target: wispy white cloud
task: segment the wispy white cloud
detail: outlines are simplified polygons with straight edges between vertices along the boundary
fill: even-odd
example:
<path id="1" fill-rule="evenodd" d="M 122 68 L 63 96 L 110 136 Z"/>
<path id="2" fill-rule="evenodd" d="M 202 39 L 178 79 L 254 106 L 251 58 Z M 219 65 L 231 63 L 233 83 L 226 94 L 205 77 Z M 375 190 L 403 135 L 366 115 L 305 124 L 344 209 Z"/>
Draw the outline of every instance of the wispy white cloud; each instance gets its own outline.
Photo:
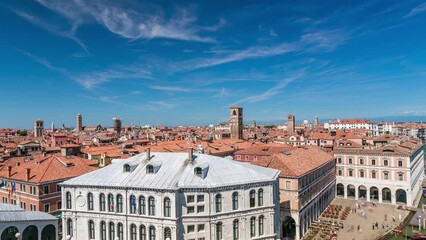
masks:
<path id="1" fill-rule="evenodd" d="M 414 8 L 404 17 L 407 17 L 405 18 L 412 17 L 426 11 L 426 3 L 423 3 L 419 5 Z"/>
<path id="2" fill-rule="evenodd" d="M 227 89 L 223 88 L 215 95 L 214 96 L 214 97 L 219 98 L 224 98 L 230 95 L 229 94 L 229 93 Z"/>
<path id="3" fill-rule="evenodd" d="M 279 55 L 286 53 L 297 51 L 300 48 L 295 44 L 289 44 L 286 43 L 271 47 L 269 46 L 260 46 L 250 47 L 244 50 L 238 51 L 221 57 L 217 57 L 204 59 L 199 59 L 193 60 L 183 64 L 187 66 L 186 70 L 193 70 L 211 67 L 228 63 L 240 61 L 248 59 L 252 59 L 268 57 Z"/>
<path id="4" fill-rule="evenodd" d="M 272 37 L 276 37 L 279 35 L 272 29 L 269 30 L 269 35 Z"/>
<path id="5" fill-rule="evenodd" d="M 17 11 L 14 11 L 16 14 L 30 23 L 52 34 L 62 37 L 67 38 L 73 41 L 78 45 L 79 45 L 84 52 L 85 53 L 75 53 L 74 55 L 77 57 L 85 57 L 90 56 L 90 54 L 87 47 L 80 39 L 75 36 L 75 32 L 78 26 L 78 22 L 77 21 L 71 26 L 69 30 L 63 30 L 59 27 L 55 25 L 49 23 L 35 16 L 25 12 L 15 10 Z"/>
<path id="6" fill-rule="evenodd" d="M 52 71 L 57 72 L 64 74 L 68 74 L 67 70 L 66 69 L 54 66 L 47 60 L 44 58 L 36 56 L 30 53 L 20 49 L 17 49 L 18 51 L 31 58 L 38 63 L 42 65 Z"/>
<path id="7" fill-rule="evenodd" d="M 303 74 L 304 73 L 297 73 L 296 75 L 291 77 L 285 78 L 276 85 L 260 94 L 256 95 L 253 95 L 242 99 L 231 105 L 234 105 L 239 104 L 244 102 L 253 103 L 263 101 L 268 99 L 278 94 L 279 93 L 292 82 L 300 78 Z"/>
<path id="8" fill-rule="evenodd" d="M 163 86 L 153 85 L 155 86 L 150 86 L 150 89 L 162 91 L 180 92 L 190 92 L 193 90 L 191 89 L 179 87 L 167 86 Z"/>
<path id="9" fill-rule="evenodd" d="M 163 101 L 150 101 L 149 103 L 154 105 L 166 108 L 173 108 L 177 106 L 174 104 Z"/>
<path id="10" fill-rule="evenodd" d="M 310 32 L 302 35 L 298 41 L 270 46 L 254 46 L 241 50 L 212 50 L 207 53 L 215 53 L 216 55 L 210 58 L 196 59 L 191 60 L 181 63 L 176 64 L 174 68 L 178 71 L 191 71 L 220 65 L 228 63 L 241 61 L 249 59 L 254 59 L 271 57 L 300 51 L 332 51 L 349 39 L 349 35 L 344 30 L 322 30 Z"/>
<path id="11" fill-rule="evenodd" d="M 305 34 L 301 37 L 301 42 L 304 43 L 309 50 L 324 50 L 328 51 L 336 49 L 339 45 L 343 44 L 348 38 L 348 34 L 342 30 L 321 30 L 319 31 L 313 32 Z"/>
<path id="12" fill-rule="evenodd" d="M 158 7 L 145 4 L 140 11 L 132 9 L 126 9 L 110 4 L 107 5 L 104 1 L 95 0 L 91 1 L 71 0 L 65 3 L 52 0 L 37 0 L 41 5 L 54 11 L 72 21 L 78 23 L 93 21 L 93 20 L 104 27 L 109 31 L 124 38 L 131 39 L 142 39 L 165 38 L 187 41 L 203 42 L 210 43 L 217 41 L 211 37 L 201 36 L 200 32 L 205 31 L 213 31 L 218 29 L 224 24 L 224 20 L 220 20 L 220 22 L 217 26 L 205 27 L 194 26 L 197 19 L 188 9 L 176 8 L 174 13 L 168 20 L 163 16 L 165 15 Z"/>
<path id="13" fill-rule="evenodd" d="M 152 76 L 150 71 L 146 70 L 143 66 L 118 66 L 114 68 L 102 71 L 86 73 L 76 74 L 71 76 L 72 80 L 73 79 L 86 89 L 89 90 L 99 85 L 113 80 L 124 79 L 137 79 L 152 80 Z"/>
<path id="14" fill-rule="evenodd" d="M 136 91 L 132 91 L 131 94 L 132 95 L 140 95 L 142 92 L 138 90 L 134 90 Z"/>

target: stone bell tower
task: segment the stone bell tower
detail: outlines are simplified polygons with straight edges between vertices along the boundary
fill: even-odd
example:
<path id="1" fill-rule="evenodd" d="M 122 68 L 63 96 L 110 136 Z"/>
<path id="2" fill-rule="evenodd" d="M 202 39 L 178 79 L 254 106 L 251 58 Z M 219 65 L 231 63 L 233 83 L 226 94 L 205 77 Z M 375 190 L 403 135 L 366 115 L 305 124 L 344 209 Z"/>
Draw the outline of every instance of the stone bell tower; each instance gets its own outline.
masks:
<path id="1" fill-rule="evenodd" d="M 243 108 L 238 106 L 232 106 L 230 109 L 230 114 L 231 134 L 231 138 L 234 139 L 243 139 Z"/>

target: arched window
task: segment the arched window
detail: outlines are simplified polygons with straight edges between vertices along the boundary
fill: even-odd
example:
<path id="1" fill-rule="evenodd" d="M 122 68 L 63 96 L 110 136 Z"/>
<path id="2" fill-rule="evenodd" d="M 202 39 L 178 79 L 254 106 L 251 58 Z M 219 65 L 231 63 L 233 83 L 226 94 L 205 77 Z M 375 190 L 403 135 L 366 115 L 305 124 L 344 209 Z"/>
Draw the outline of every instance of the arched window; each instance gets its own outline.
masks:
<path id="1" fill-rule="evenodd" d="M 100 211 L 105 211 L 105 194 L 101 193 L 99 197 L 99 203 Z"/>
<path id="2" fill-rule="evenodd" d="M 101 240 L 105 240 L 107 239 L 106 230 L 106 224 L 103 220 L 100 225 L 100 232 Z"/>
<path id="3" fill-rule="evenodd" d="M 114 212 L 114 198 L 113 194 L 108 194 L 108 211 L 110 212 Z"/>
<path id="4" fill-rule="evenodd" d="M 401 172 L 399 172 L 398 175 L 398 179 L 399 181 L 403 181 L 404 179 L 403 173 Z"/>
<path id="5" fill-rule="evenodd" d="M 119 194 L 116 196 L 117 200 L 117 209 L 116 209 L 118 213 L 122 213 L 123 211 L 123 198 L 121 194 Z"/>
<path id="6" fill-rule="evenodd" d="M 250 220 L 250 235 L 251 237 L 255 237 L 256 235 L 256 227 L 255 222 L 256 224 L 256 218 L 254 217 L 253 216 Z"/>
<path id="7" fill-rule="evenodd" d="M 139 240 L 147 240 L 147 238 L 146 227 L 144 225 L 140 225 L 140 236 Z"/>
<path id="8" fill-rule="evenodd" d="M 137 229 L 135 224 L 131 224 L 130 229 L 130 240 L 137 240 Z"/>
<path id="9" fill-rule="evenodd" d="M 232 197 L 232 209 L 234 210 L 238 210 L 238 192 L 233 192 Z"/>
<path id="10" fill-rule="evenodd" d="M 95 228 L 93 220 L 90 220 L 88 223 L 89 235 L 89 239 L 95 239 Z"/>
<path id="11" fill-rule="evenodd" d="M 343 163 L 342 162 L 342 158 L 340 157 L 337 158 L 339 164 Z"/>
<path id="12" fill-rule="evenodd" d="M 145 198 L 144 196 L 140 196 L 139 199 L 139 214 L 141 215 L 145 215 L 146 213 L 146 205 Z"/>
<path id="13" fill-rule="evenodd" d="M 338 169 L 338 175 L 341 176 L 342 176 L 342 169 Z"/>
<path id="14" fill-rule="evenodd" d="M 110 222 L 109 225 L 109 238 L 110 240 L 115 238 L 115 226 L 113 222 Z"/>
<path id="15" fill-rule="evenodd" d="M 155 215 L 155 201 L 154 197 L 149 197 L 148 202 L 148 215 L 153 216 Z"/>
<path id="16" fill-rule="evenodd" d="M 166 197 L 164 200 L 164 216 L 166 217 L 170 217 L 171 215 L 171 204 L 170 199 Z"/>
<path id="17" fill-rule="evenodd" d="M 68 218 L 67 221 L 67 235 L 72 236 L 73 236 L 73 224 L 72 219 Z"/>
<path id="18" fill-rule="evenodd" d="M 215 198 L 216 212 L 221 212 L 222 210 L 222 198 L 221 194 L 217 194 Z"/>
<path id="19" fill-rule="evenodd" d="M 352 177 L 353 177 L 353 171 L 354 170 L 350 169 L 348 171 L 349 176 Z"/>
<path id="20" fill-rule="evenodd" d="M 124 164 L 123 167 L 123 171 L 126 172 L 130 172 L 130 168 L 129 164 Z"/>
<path id="21" fill-rule="evenodd" d="M 360 173 L 360 177 L 363 178 L 364 178 L 364 170 L 360 170 L 359 173 Z"/>
<path id="22" fill-rule="evenodd" d="M 146 168 L 146 172 L 149 173 L 154 173 L 154 167 L 152 165 L 148 165 Z"/>
<path id="23" fill-rule="evenodd" d="M 169 239 L 171 240 L 172 238 L 171 229 L 167 227 L 164 229 L 164 239 Z"/>
<path id="24" fill-rule="evenodd" d="M 223 234 L 222 233 L 222 227 L 223 227 L 221 222 L 218 222 L 216 225 L 216 240 L 220 240 L 224 239 L 222 237 Z"/>
<path id="25" fill-rule="evenodd" d="M 136 212 L 136 199 L 134 195 L 131 195 L 129 201 L 130 208 L 130 212 L 131 214 L 135 214 Z"/>
<path id="26" fill-rule="evenodd" d="M 72 207 L 71 193 L 70 192 L 66 192 L 66 207 L 67 209 L 71 209 Z"/>
<path id="27" fill-rule="evenodd" d="M 86 206 L 88 206 L 88 210 L 94 210 L 93 198 L 93 194 L 92 193 L 88 193 L 87 197 L 87 201 L 88 205 Z"/>
<path id="28" fill-rule="evenodd" d="M 263 189 L 259 189 L 258 192 L 258 206 L 263 206 Z"/>
<path id="29" fill-rule="evenodd" d="M 150 226 L 149 231 L 149 240 L 155 240 L 156 236 L 156 230 L 154 226 Z"/>
<path id="30" fill-rule="evenodd" d="M 255 190 L 251 190 L 249 194 L 250 206 L 251 207 L 255 207 L 255 197 L 256 193 L 255 195 Z"/>
<path id="31" fill-rule="evenodd" d="M 119 239 L 120 240 L 124 240 L 124 236 L 123 231 L 124 233 L 123 229 L 123 225 L 122 223 L 118 223 L 117 226 L 117 235 Z"/>
<path id="32" fill-rule="evenodd" d="M 259 230 L 259 234 L 261 237 L 264 233 L 264 217 L 265 216 L 261 215 L 258 220 Z"/>
<path id="33" fill-rule="evenodd" d="M 238 240 L 239 238 L 239 222 L 238 220 L 234 220 L 233 223 L 233 238 L 234 240 Z"/>

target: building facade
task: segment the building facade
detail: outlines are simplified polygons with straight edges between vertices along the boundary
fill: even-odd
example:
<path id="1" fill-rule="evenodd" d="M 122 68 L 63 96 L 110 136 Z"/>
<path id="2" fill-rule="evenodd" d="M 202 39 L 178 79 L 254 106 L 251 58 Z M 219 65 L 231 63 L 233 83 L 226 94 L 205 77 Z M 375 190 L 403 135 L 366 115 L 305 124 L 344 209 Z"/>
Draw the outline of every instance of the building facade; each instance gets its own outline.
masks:
<path id="1" fill-rule="evenodd" d="M 418 141 L 410 140 L 404 141 L 394 141 L 385 145 L 381 145 L 373 149 L 361 149 L 339 148 L 335 149 L 335 154 L 337 165 L 337 176 L 336 195 L 339 197 L 355 199 L 363 199 L 367 201 L 377 201 L 381 203 L 404 204 L 408 206 L 412 206 L 415 199 L 420 190 L 422 181 L 424 177 L 424 156 L 423 145 Z"/>
<path id="2" fill-rule="evenodd" d="M 325 209 L 335 197 L 335 186 L 336 182 L 335 169 L 335 160 L 333 155 L 317 147 L 311 146 L 302 146 L 300 147 L 295 147 L 274 155 L 270 158 L 266 160 L 260 159 L 257 164 L 270 167 L 281 171 L 279 183 L 280 187 L 280 231 L 279 235 L 280 239 L 301 239 L 308 229 L 312 222 L 316 221 Z"/>
<path id="3" fill-rule="evenodd" d="M 275 239 L 279 223 L 279 211 L 278 207 L 279 195 L 278 181 L 279 171 L 237 162 L 229 159 L 201 154 L 183 153 L 152 153 L 148 150 L 146 154 L 140 154 L 126 160 L 114 160 L 111 165 L 85 175 L 63 182 L 63 236 L 71 236 L 75 239 L 127 239 L 131 240 L 142 239 L 194 239 L 198 240 L 247 239 Z"/>

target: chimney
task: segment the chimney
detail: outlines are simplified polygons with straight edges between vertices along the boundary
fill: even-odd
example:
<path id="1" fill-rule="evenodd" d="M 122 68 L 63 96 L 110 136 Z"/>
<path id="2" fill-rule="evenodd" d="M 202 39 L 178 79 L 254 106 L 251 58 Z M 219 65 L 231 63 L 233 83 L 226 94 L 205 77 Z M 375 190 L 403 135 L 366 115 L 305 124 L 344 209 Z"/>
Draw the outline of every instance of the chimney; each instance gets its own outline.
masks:
<path id="1" fill-rule="evenodd" d="M 12 174 L 12 166 L 8 166 L 8 178 L 10 178 Z"/>
<path id="2" fill-rule="evenodd" d="M 42 156 L 45 157 L 46 157 L 46 152 L 43 151 Z"/>
<path id="3" fill-rule="evenodd" d="M 147 147 L 146 150 L 146 160 L 149 161 L 151 157 L 150 151 L 150 147 Z"/>
<path id="4" fill-rule="evenodd" d="M 30 179 L 30 175 L 31 169 L 30 168 L 26 168 L 26 181 L 29 181 Z"/>
<path id="5" fill-rule="evenodd" d="M 192 162 L 194 159 L 193 153 L 193 149 L 192 148 L 188 148 L 188 159 Z"/>

